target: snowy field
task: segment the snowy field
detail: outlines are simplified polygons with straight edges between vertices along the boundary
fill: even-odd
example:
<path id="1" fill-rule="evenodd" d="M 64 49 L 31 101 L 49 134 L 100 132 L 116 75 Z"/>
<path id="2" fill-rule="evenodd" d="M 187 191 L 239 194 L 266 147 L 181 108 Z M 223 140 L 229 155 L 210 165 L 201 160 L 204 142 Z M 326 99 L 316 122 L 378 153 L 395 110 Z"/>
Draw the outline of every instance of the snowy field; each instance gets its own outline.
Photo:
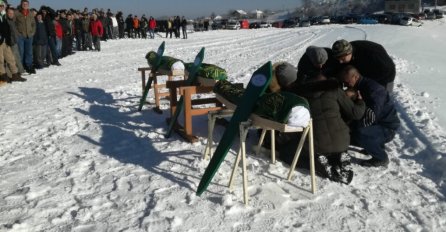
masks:
<path id="1" fill-rule="evenodd" d="M 199 143 L 189 144 L 176 135 L 164 140 L 168 103 L 163 101 L 164 115 L 155 114 L 148 105 L 139 113 L 137 107 L 141 93 L 140 75 L 136 70 L 147 65 L 144 55 L 150 50 L 155 50 L 164 39 L 146 40 L 122 40 L 103 42 L 101 52 L 80 52 L 61 60 L 62 66 L 47 68 L 28 78 L 27 82 L 3 86 L 0 90 L 0 231 L 75 231 L 79 232 L 118 231 L 389 231 L 446 231 L 446 108 L 446 65 L 446 26 L 444 20 L 427 22 L 421 27 L 341 25 L 288 29 L 268 29 L 193 33 L 188 40 L 167 39 L 165 54 L 191 62 L 202 46 L 206 48 L 204 62 L 219 65 L 228 71 L 231 81 L 247 83 L 253 71 L 266 62 L 287 61 L 296 65 L 308 45 L 329 46 L 336 40 L 343 38 L 349 40 L 367 39 L 383 44 L 396 63 L 397 69 L 395 96 L 402 125 L 395 138 L 387 147 L 391 161 L 388 168 L 365 168 L 353 163 L 355 176 L 351 185 L 347 186 L 317 178 L 318 191 L 314 196 L 310 192 L 310 177 L 308 171 L 298 170 L 291 181 L 286 180 L 288 166 L 281 163 L 273 164 L 264 156 L 255 156 L 250 148 L 254 141 L 254 136 L 250 136 L 248 155 L 248 169 L 250 204 L 245 208 L 242 199 L 241 176 L 237 176 L 235 190 L 232 194 L 226 186 L 238 146 L 234 146 L 206 192 L 199 198 L 194 193 L 208 162 L 200 158 L 206 142 L 207 116 L 194 118 L 194 132 L 201 137 Z M 220 138 L 224 128 L 216 126 L 215 142 Z M 153 101 L 152 90 L 149 97 Z"/>

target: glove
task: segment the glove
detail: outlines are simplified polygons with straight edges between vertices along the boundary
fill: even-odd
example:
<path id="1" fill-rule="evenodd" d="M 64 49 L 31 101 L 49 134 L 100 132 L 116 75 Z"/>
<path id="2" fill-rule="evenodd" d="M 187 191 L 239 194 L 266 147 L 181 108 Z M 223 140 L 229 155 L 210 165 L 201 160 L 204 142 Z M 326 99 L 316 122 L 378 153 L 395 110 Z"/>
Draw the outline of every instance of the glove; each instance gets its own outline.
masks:
<path id="1" fill-rule="evenodd" d="M 368 108 L 366 110 L 363 118 L 362 121 L 363 126 L 366 127 L 370 126 L 376 121 L 376 117 L 375 114 L 372 109 Z"/>

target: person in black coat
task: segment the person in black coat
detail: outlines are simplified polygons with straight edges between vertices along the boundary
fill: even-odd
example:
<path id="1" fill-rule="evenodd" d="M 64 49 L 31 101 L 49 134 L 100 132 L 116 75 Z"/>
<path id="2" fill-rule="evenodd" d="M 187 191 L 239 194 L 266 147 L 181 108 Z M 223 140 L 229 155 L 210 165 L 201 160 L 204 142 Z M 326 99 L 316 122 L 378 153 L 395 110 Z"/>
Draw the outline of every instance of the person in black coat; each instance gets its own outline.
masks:
<path id="1" fill-rule="evenodd" d="M 125 26 L 125 22 L 123 16 L 123 14 L 120 10 L 116 15 L 116 19 L 118 23 L 118 29 L 119 33 L 118 31 L 119 37 L 120 39 L 124 38 L 125 33 L 124 30 Z"/>
<path id="2" fill-rule="evenodd" d="M 47 62 L 45 62 L 45 60 L 47 56 L 48 34 L 43 19 L 42 13 L 39 12 L 36 16 L 36 31 L 33 38 L 34 52 L 34 60 L 35 66 L 37 69 L 41 69 L 47 66 Z"/>
<path id="3" fill-rule="evenodd" d="M 359 71 L 354 67 L 348 64 L 341 72 L 340 77 L 349 88 L 359 91 L 361 94 L 367 107 L 364 116 L 361 120 L 354 121 L 351 126 L 352 132 L 352 141 L 353 145 L 358 145 L 366 150 L 366 152 L 372 156 L 372 158 L 361 163 L 363 166 L 387 166 L 389 162 L 388 155 L 385 150 L 385 143 L 389 142 L 394 138 L 396 131 L 399 127 L 400 123 L 395 106 L 389 94 L 384 87 L 375 81 L 361 75 Z M 354 93 L 350 95 L 354 98 Z"/>
<path id="4" fill-rule="evenodd" d="M 128 38 L 133 38 L 133 21 L 132 14 L 131 14 L 129 15 L 128 15 L 125 21 L 126 29 L 127 34 Z"/>
<path id="5" fill-rule="evenodd" d="M 333 56 L 332 51 L 330 48 L 311 46 L 306 49 L 305 54 L 301 58 L 297 66 L 298 71 L 297 76 L 297 83 L 302 84 L 309 81 L 310 77 L 314 77 L 321 74 L 327 77 L 335 77 L 337 73 L 340 66 L 337 60 Z"/>
<path id="6" fill-rule="evenodd" d="M 183 35 L 183 39 L 187 39 L 187 21 L 185 17 L 183 15 L 181 22 L 181 26 Z"/>
<path id="7" fill-rule="evenodd" d="M 383 46 L 374 42 L 363 40 L 349 42 L 345 40 L 337 40 L 332 46 L 333 55 L 341 64 L 348 65 L 352 65 L 359 70 L 362 75 L 375 81 L 385 87 L 385 89 L 391 93 L 393 90 L 393 84 L 396 73 L 395 65 L 391 57 L 387 53 Z"/>
<path id="8" fill-rule="evenodd" d="M 58 58 L 56 46 L 56 34 L 55 27 L 53 23 L 54 20 L 57 14 L 53 9 L 47 6 L 42 6 L 40 10 L 42 13 L 43 19 L 48 35 L 48 43 L 49 51 L 51 51 L 47 53 L 47 61 L 54 65 L 60 66 L 61 65 L 58 60 Z"/>

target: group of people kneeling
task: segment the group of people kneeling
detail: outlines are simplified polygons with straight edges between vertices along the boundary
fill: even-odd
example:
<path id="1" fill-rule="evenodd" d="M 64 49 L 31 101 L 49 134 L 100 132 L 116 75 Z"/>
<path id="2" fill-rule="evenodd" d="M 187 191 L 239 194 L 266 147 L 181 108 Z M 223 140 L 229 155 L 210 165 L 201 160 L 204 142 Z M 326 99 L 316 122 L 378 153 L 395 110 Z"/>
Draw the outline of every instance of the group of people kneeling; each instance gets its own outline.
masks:
<path id="1" fill-rule="evenodd" d="M 300 60 L 297 68 L 290 64 L 285 62 L 275 68 L 274 73 L 282 91 L 292 92 L 307 99 L 309 103 L 311 116 L 313 120 L 314 142 L 314 148 L 316 155 L 316 172 L 321 176 L 340 183 L 349 184 L 354 176 L 347 150 L 351 145 L 359 148 L 363 154 L 371 155 L 372 159 L 362 160 L 359 165 L 370 167 L 387 167 L 390 161 L 384 145 L 393 139 L 400 123 L 391 95 L 393 88 L 393 82 L 395 78 L 395 64 L 382 46 L 370 41 L 354 41 L 338 40 L 329 48 L 310 46 Z M 297 145 L 297 137 L 301 135 L 296 133 L 291 134 L 279 133 L 276 137 L 276 146 L 279 151 L 280 159 L 288 163 L 292 162 Z M 298 164 L 303 165 L 308 163 L 301 160 Z"/>

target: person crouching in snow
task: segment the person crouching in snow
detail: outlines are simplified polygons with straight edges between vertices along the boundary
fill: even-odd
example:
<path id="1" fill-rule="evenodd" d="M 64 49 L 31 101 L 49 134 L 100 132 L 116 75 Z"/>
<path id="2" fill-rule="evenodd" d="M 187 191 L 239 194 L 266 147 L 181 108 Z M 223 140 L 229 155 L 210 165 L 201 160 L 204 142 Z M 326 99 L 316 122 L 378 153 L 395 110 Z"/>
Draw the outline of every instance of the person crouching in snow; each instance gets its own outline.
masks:
<path id="1" fill-rule="evenodd" d="M 359 163 L 364 166 L 372 166 L 377 167 L 382 166 L 387 167 L 389 160 L 388 155 L 385 150 L 385 143 L 389 142 L 394 138 L 396 130 L 400 127 L 400 122 L 393 102 L 385 88 L 377 82 L 366 77 L 363 77 L 355 67 L 349 65 L 342 70 L 340 76 L 342 80 L 347 86 L 360 92 L 365 102 L 367 108 L 363 117 L 359 120 L 354 121 L 351 126 L 352 132 L 352 144 L 362 147 L 372 158 Z"/>
<path id="2" fill-rule="evenodd" d="M 310 113 L 313 121 L 314 141 L 314 148 L 316 155 L 316 171 L 319 175 L 332 181 L 348 184 L 352 181 L 353 176 L 353 172 L 350 167 L 350 160 L 346 152 L 350 143 L 350 135 L 349 128 L 344 120 L 349 119 L 359 119 L 363 116 L 365 109 L 365 103 L 360 98 L 353 101 L 343 92 L 338 81 L 334 79 L 328 79 L 323 75 L 310 76 L 308 80 L 305 84 L 296 83 L 297 75 L 297 71 L 295 67 L 287 63 L 283 63 L 275 67 L 273 71 L 273 79 L 270 85 L 271 92 L 279 90 L 291 92 L 305 98 L 308 102 L 310 107 Z M 276 135 L 276 145 L 279 151 L 279 159 L 289 164 L 292 163 L 301 133 L 283 133 Z M 307 168 L 308 160 L 308 149 L 304 148 L 304 154 L 298 164 L 300 168 Z M 279 86 L 273 90 L 275 78 Z"/>
<path id="3" fill-rule="evenodd" d="M 92 36 L 93 44 L 95 48 L 95 50 L 99 51 L 101 50 L 100 45 L 100 40 L 103 35 L 104 30 L 101 22 L 98 18 L 96 14 L 92 14 L 92 19 L 90 23 L 90 29 Z"/>
<path id="4" fill-rule="evenodd" d="M 313 121 L 314 150 L 316 154 L 316 172 L 323 177 L 328 178 L 332 181 L 348 184 L 353 180 L 353 172 L 350 165 L 350 158 L 346 152 L 350 144 L 350 130 L 346 122 L 350 120 L 359 120 L 363 116 L 365 109 L 365 104 L 360 96 L 354 101 L 347 96 L 341 88 L 339 82 L 334 79 L 328 79 L 322 74 L 312 77 L 306 83 L 295 87 L 295 93 L 307 99 L 310 106 L 310 111 Z M 294 141 L 293 147 L 298 147 Z"/>

